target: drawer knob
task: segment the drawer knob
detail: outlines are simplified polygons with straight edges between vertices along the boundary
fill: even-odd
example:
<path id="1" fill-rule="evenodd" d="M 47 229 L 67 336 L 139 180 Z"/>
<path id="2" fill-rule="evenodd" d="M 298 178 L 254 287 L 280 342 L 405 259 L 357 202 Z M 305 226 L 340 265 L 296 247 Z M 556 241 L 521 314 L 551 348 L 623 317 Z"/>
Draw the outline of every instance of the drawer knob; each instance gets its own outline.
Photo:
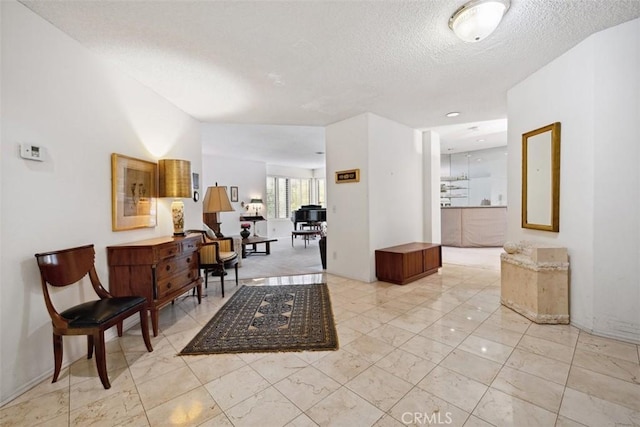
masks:
<path id="1" fill-rule="evenodd" d="M 168 265 L 165 267 L 167 272 L 168 271 L 172 268 L 170 267 L 172 266 Z"/>
<path id="2" fill-rule="evenodd" d="M 170 289 L 172 285 L 171 282 L 168 282 L 167 284 L 167 288 Z"/>
<path id="3" fill-rule="evenodd" d="M 187 263 L 190 263 L 191 262 L 191 258 L 190 257 L 186 259 Z"/>

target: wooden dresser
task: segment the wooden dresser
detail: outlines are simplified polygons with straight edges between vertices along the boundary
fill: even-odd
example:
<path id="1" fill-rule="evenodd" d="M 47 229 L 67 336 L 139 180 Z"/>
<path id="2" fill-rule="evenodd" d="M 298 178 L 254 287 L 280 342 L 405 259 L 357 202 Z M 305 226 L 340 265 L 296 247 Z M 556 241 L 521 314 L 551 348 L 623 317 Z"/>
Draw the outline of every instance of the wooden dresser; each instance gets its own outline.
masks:
<path id="1" fill-rule="evenodd" d="M 380 249 L 375 251 L 376 274 L 378 280 L 398 284 L 405 284 L 434 273 L 442 266 L 441 245 L 429 243 L 411 243 Z"/>
<path id="2" fill-rule="evenodd" d="M 193 288 L 197 288 L 198 302 L 201 303 L 202 281 L 198 269 L 197 251 L 202 241 L 201 235 L 192 234 L 185 237 L 164 237 L 106 247 L 107 252 L 109 271 L 109 292 L 115 296 L 123 296 L 136 295 L 143 296 L 147 299 L 152 321 L 153 332 L 154 336 L 158 335 L 158 310 L 173 301 L 177 297 Z"/>

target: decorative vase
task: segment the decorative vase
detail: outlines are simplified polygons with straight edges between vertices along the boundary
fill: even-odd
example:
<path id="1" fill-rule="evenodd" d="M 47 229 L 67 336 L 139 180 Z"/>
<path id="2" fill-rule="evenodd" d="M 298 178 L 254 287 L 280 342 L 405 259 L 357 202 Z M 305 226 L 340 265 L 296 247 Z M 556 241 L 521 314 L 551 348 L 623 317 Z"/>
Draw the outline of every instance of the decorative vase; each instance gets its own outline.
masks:
<path id="1" fill-rule="evenodd" d="M 243 228 L 240 233 L 240 234 L 244 240 L 250 236 L 250 232 L 247 228 Z"/>
<path id="2" fill-rule="evenodd" d="M 517 243 L 509 241 L 508 241 L 504 243 L 503 247 L 506 253 L 507 252 L 509 254 L 513 254 L 519 251 L 519 246 Z"/>

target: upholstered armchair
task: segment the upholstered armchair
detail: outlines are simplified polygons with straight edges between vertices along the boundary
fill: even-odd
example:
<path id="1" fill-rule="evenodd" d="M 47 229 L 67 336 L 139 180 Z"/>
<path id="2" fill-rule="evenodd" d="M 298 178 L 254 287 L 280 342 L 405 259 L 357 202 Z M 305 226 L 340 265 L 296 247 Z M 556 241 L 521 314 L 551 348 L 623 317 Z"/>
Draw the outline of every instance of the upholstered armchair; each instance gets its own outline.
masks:
<path id="1" fill-rule="evenodd" d="M 187 230 L 191 233 L 201 233 L 203 237 L 203 242 L 198 252 L 199 269 L 203 271 L 205 282 L 205 288 L 208 287 L 208 275 L 221 277 L 221 289 L 222 297 L 224 297 L 224 277 L 228 274 L 227 270 L 233 267 L 235 271 L 235 275 L 236 287 L 238 284 L 238 265 L 239 257 L 234 245 L 233 238 L 229 237 L 217 238 L 213 234 L 213 239 L 208 236 L 206 231 L 200 230 Z"/>

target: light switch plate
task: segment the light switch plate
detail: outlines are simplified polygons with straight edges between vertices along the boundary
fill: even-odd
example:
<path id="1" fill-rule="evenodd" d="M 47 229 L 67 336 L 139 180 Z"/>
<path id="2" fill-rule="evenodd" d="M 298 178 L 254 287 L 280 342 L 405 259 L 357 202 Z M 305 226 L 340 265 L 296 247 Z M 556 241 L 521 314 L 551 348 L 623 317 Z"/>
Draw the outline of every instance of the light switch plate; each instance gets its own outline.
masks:
<path id="1" fill-rule="evenodd" d="M 22 143 L 20 146 L 20 154 L 22 158 L 30 160 L 39 161 L 44 161 L 44 148 L 42 147 L 26 143 Z"/>

